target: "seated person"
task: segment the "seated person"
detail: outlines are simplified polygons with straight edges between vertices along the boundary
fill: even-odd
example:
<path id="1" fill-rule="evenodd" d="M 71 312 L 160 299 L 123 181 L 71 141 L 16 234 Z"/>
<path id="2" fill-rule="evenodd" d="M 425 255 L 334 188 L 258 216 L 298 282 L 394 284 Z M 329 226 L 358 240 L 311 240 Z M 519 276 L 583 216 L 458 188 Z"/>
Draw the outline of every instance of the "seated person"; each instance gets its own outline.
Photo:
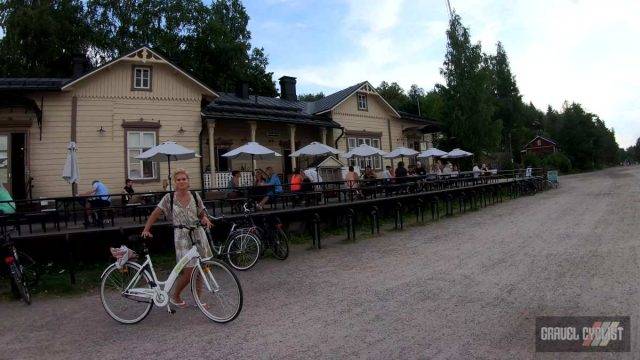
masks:
<path id="1" fill-rule="evenodd" d="M 135 192 L 133 188 L 133 181 L 130 179 L 126 179 L 125 185 L 123 188 L 123 192 L 124 196 L 123 197 L 123 201 L 125 205 L 129 203 L 133 198 L 133 196 Z"/>
<path id="2" fill-rule="evenodd" d="M 227 187 L 223 190 L 228 193 L 227 194 L 227 198 L 232 199 L 238 198 L 241 197 L 240 186 L 240 179 L 241 173 L 237 170 L 233 170 L 231 173 L 232 177 L 228 180 Z"/>
<path id="3" fill-rule="evenodd" d="M 111 204 L 111 199 L 108 188 L 99 180 L 94 180 L 92 183 L 92 190 L 79 195 L 84 196 L 95 196 L 89 199 L 85 198 L 79 199 L 80 204 L 85 208 L 86 220 L 88 218 L 92 209 L 109 207 Z"/>
<path id="4" fill-rule="evenodd" d="M 272 202 L 276 199 L 279 194 L 283 192 L 281 182 L 277 174 L 276 175 L 271 167 L 266 167 L 266 174 L 269 180 L 264 184 L 269 187 L 266 195 L 256 206 L 257 210 L 262 210 L 267 202 Z"/>
<path id="5" fill-rule="evenodd" d="M 0 202 L 0 214 L 14 214 L 16 211 L 15 203 L 14 203 L 11 195 L 5 187 L 0 183 Z"/>
<path id="6" fill-rule="evenodd" d="M 376 175 L 372 169 L 371 166 L 366 166 L 365 171 L 362 176 L 364 180 L 374 180 L 377 178 Z"/>
<path id="7" fill-rule="evenodd" d="M 302 190 L 302 183 L 304 179 L 304 178 L 300 169 L 296 168 L 291 178 L 290 183 L 290 190 L 293 192 L 298 192 Z"/>
<path id="8" fill-rule="evenodd" d="M 358 174 L 354 171 L 354 167 L 353 166 L 349 166 L 347 174 L 345 175 L 345 179 L 344 179 L 348 188 L 358 188 L 359 183 L 358 180 Z"/>

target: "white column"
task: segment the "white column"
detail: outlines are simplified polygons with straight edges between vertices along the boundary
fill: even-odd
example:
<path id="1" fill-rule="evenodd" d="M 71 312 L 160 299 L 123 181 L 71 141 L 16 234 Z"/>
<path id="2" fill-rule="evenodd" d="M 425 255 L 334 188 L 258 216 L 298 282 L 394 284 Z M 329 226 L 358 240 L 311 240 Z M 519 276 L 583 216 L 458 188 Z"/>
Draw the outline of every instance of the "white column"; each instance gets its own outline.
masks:
<path id="1" fill-rule="evenodd" d="M 292 124 L 289 125 L 290 135 L 290 150 L 292 154 L 295 150 L 296 152 L 295 143 L 295 138 L 296 126 Z M 291 158 L 292 169 L 294 170 L 296 167 L 297 159 L 294 157 Z"/>
<path id="2" fill-rule="evenodd" d="M 211 181 L 211 187 L 217 187 L 215 176 L 216 169 L 215 166 L 215 145 L 214 141 L 215 121 L 207 121 L 208 130 L 209 154 L 209 161 Z"/>
<path id="3" fill-rule="evenodd" d="M 326 145 L 327 143 L 327 128 L 323 128 L 325 127 L 321 128 L 321 135 L 322 143 Z"/>

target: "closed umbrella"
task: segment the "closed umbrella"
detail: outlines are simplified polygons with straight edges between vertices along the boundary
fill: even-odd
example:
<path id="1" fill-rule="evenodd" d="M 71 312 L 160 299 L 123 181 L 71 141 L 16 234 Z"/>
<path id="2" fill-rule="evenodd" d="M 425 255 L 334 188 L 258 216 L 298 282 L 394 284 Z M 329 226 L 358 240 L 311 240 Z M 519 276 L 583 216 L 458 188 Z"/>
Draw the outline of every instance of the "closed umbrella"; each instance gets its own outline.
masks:
<path id="1" fill-rule="evenodd" d="M 168 171 L 169 189 L 172 190 L 171 177 L 171 161 L 186 160 L 199 157 L 194 150 L 191 150 L 178 144 L 173 141 L 166 141 L 158 145 L 153 147 L 136 157 L 138 159 L 157 162 L 167 160 L 168 164 Z"/>
<path id="2" fill-rule="evenodd" d="M 420 158 L 439 157 L 443 157 L 441 156 L 447 155 L 447 152 L 440 150 L 436 148 L 430 148 L 426 150 L 421 152 L 417 157 Z"/>
<path id="3" fill-rule="evenodd" d="M 456 148 L 445 155 L 441 157 L 443 158 L 450 159 L 462 158 L 466 157 L 473 156 L 473 153 L 462 150 L 458 148 Z"/>
<path id="4" fill-rule="evenodd" d="M 72 195 L 75 196 L 75 192 L 73 190 L 73 184 L 79 180 L 79 171 L 77 159 L 77 147 L 75 142 L 71 141 L 68 146 L 67 158 L 63 169 L 62 178 L 72 185 Z"/>
<path id="5" fill-rule="evenodd" d="M 276 157 L 280 157 L 282 155 L 256 142 L 248 142 L 248 143 L 230 151 L 221 156 L 233 159 L 240 159 L 242 160 L 251 159 L 252 166 L 252 170 L 256 170 L 253 167 L 254 160 L 268 159 Z"/>

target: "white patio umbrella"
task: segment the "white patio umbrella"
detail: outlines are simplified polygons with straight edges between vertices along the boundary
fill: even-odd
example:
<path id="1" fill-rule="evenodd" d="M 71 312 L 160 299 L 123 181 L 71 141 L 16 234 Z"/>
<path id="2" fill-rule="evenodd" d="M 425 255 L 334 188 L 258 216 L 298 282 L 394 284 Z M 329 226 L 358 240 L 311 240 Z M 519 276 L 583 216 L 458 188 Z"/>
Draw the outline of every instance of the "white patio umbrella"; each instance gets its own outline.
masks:
<path id="1" fill-rule="evenodd" d="M 68 146 L 68 151 L 66 161 L 63 169 L 62 178 L 72 185 L 72 195 L 75 196 L 73 189 L 73 184 L 79 180 L 79 172 L 77 160 L 77 147 L 75 142 L 71 141 Z"/>
<path id="2" fill-rule="evenodd" d="M 391 159 L 401 157 L 399 158 L 403 158 L 406 156 L 408 157 L 417 155 L 419 152 L 415 150 L 404 147 L 398 147 L 392 151 L 383 156 L 383 157 Z"/>
<path id="3" fill-rule="evenodd" d="M 421 152 L 417 157 L 420 158 L 439 157 L 441 157 L 447 154 L 447 152 L 440 150 L 436 148 L 430 148 L 426 150 Z"/>
<path id="4" fill-rule="evenodd" d="M 309 156 L 319 156 L 332 154 L 333 155 L 341 155 L 342 153 L 341 151 L 325 144 L 317 142 L 313 142 L 295 151 L 289 155 L 290 157 Z"/>
<path id="5" fill-rule="evenodd" d="M 254 170 L 254 160 L 269 159 L 275 157 L 281 157 L 282 155 L 256 142 L 248 142 L 248 143 L 230 151 L 221 156 L 233 159 L 243 159 L 241 160 L 251 159 L 252 166 L 252 170 Z"/>
<path id="6" fill-rule="evenodd" d="M 456 148 L 451 151 L 445 155 L 442 156 L 442 158 L 451 159 L 462 158 L 466 157 L 473 156 L 473 153 L 462 150 L 458 148 Z"/>
<path id="7" fill-rule="evenodd" d="M 381 155 L 383 156 L 387 153 L 384 151 L 365 144 L 362 144 L 352 149 L 344 155 L 348 159 L 354 157 L 367 157 L 377 155 Z"/>
<path id="8" fill-rule="evenodd" d="M 186 160 L 199 157 L 194 150 L 191 150 L 180 145 L 173 141 L 166 141 L 158 145 L 153 147 L 136 157 L 138 159 L 157 162 L 167 160 L 168 164 L 168 172 L 169 190 L 172 191 L 171 176 L 171 161 Z"/>

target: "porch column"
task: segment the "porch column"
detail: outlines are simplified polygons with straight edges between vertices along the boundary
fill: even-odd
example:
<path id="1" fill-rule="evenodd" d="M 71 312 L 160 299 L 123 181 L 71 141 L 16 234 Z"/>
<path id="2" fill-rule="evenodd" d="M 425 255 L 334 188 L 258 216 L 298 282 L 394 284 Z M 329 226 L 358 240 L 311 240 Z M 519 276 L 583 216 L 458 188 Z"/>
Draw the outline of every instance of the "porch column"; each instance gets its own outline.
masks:
<path id="1" fill-rule="evenodd" d="M 211 187 L 217 187 L 215 176 L 216 169 L 215 164 L 215 145 L 214 141 L 215 122 L 209 120 L 207 121 L 208 131 L 209 155 L 209 163 L 210 171 Z"/>
<path id="2" fill-rule="evenodd" d="M 257 121 L 249 121 L 250 127 L 250 132 L 251 138 L 250 136 L 251 142 L 255 142 L 256 140 Z M 252 169 L 255 169 L 256 167 L 256 162 L 255 158 L 252 162 Z"/>
<path id="3" fill-rule="evenodd" d="M 295 150 L 296 152 L 295 145 L 295 136 L 296 126 L 292 124 L 289 125 L 290 135 L 290 150 L 292 154 Z M 292 169 L 295 169 L 297 160 L 294 156 L 291 159 Z"/>
<path id="4" fill-rule="evenodd" d="M 326 142 L 327 134 L 327 128 L 323 127 L 322 129 L 321 127 L 321 135 L 322 143 L 326 145 L 327 141 Z"/>

